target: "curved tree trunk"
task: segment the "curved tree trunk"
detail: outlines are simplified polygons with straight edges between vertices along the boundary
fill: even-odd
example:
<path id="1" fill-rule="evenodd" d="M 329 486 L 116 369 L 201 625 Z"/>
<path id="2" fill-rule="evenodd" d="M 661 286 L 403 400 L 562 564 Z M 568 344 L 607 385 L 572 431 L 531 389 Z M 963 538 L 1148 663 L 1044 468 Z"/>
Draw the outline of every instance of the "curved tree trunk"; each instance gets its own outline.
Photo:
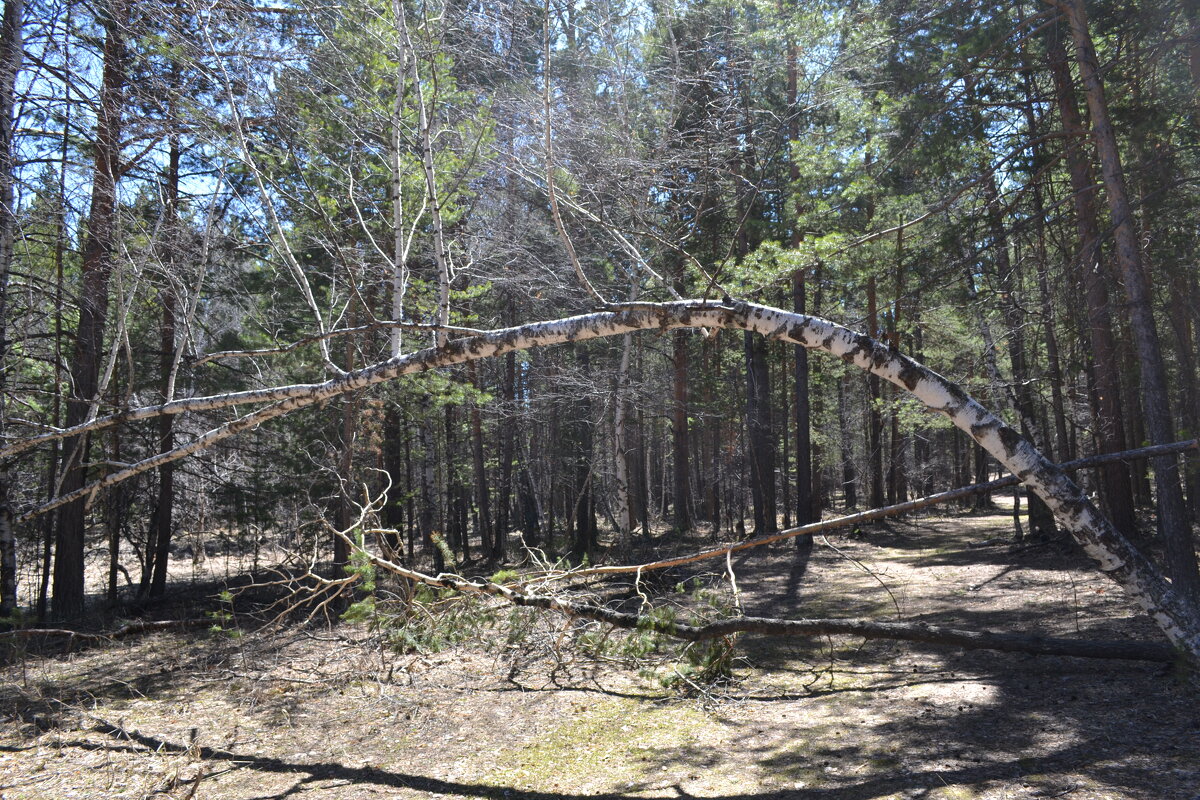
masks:
<path id="1" fill-rule="evenodd" d="M 630 304 L 586 315 L 514 327 L 450 341 L 445 345 L 400 356 L 325 382 L 240 393 L 188 400 L 135 410 L 121 419 L 204 408 L 219 408 L 247 402 L 251 396 L 270 403 L 177 448 L 169 457 L 178 459 L 296 409 L 409 374 L 504 354 L 514 350 L 621 335 L 630 331 L 701 327 L 737 328 L 828 353 L 907 390 L 930 409 L 945 416 L 1016 475 L 1045 501 L 1061 524 L 1110 577 L 1122 586 L 1187 657 L 1200 666 L 1200 610 L 1172 588 L 1156 567 L 1119 534 L 1072 481 L 1022 437 L 955 384 L 904 355 L 870 338 L 828 321 L 746 302 L 716 303 L 696 299 L 664 303 Z M 80 490 L 88 494 L 158 466 L 165 456 L 153 456 Z M 114 417 L 36 438 L 42 442 L 113 424 Z M 82 496 L 63 496 L 23 516 L 24 520 Z"/>

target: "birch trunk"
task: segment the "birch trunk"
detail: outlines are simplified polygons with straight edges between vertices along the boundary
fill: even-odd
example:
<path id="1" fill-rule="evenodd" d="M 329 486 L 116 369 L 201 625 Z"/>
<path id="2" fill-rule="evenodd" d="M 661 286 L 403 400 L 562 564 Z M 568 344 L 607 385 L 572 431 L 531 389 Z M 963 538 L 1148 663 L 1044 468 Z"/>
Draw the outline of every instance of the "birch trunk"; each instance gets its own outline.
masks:
<path id="1" fill-rule="evenodd" d="M 535 323 L 450 341 L 445 346 L 417 351 L 314 385 L 272 389 L 273 403 L 236 420 L 238 430 L 249 429 L 288 412 L 408 374 L 505 354 L 516 350 L 614 336 L 636 331 L 702 327 L 742 329 L 813 350 L 822 350 L 908 391 L 928 408 L 947 417 L 1044 500 L 1062 525 L 1108 576 L 1121 585 L 1195 665 L 1200 665 L 1200 611 L 1164 579 L 1158 569 L 1120 535 L 1062 470 L 1048 460 L 1016 432 L 949 380 L 869 337 L 824 320 L 750 303 L 719 304 L 696 299 L 658 304 L 631 304 L 611 310 L 558 320 Z M 176 459 L 235 433 L 228 424 L 175 451 Z M 85 488 L 94 491 L 156 466 L 157 456 Z M 65 497 L 29 513 L 26 518 L 75 498 Z M 204 398 L 212 405 L 224 405 L 227 397 Z"/>
<path id="2" fill-rule="evenodd" d="M 422 165 L 427 192 L 426 203 L 433 229 L 434 259 L 437 271 L 437 300 L 435 314 L 435 324 L 440 327 L 434 333 L 435 344 L 441 345 L 445 343 L 448 335 L 444 328 L 449 324 L 450 256 L 445 234 L 434 160 L 433 138 L 430 119 L 420 75 L 416 50 L 411 37 L 402 1 L 394 4 L 397 24 L 404 49 L 403 60 L 409 63 L 414 97 L 417 106 Z M 400 275 L 402 268 L 398 263 L 395 268 Z M 398 291 L 403 289 L 403 281 L 399 280 L 400 286 Z M 394 204 L 393 215 L 397 211 Z"/>

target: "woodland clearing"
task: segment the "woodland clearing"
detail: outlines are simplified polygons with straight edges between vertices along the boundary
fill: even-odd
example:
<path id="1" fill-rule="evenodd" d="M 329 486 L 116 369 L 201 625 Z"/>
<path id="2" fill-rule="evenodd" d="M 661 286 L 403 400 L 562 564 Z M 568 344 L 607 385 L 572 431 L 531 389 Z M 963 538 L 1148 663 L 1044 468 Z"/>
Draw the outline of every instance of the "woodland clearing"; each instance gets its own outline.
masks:
<path id="1" fill-rule="evenodd" d="M 797 641 L 744 635 L 736 647 L 732 680 L 704 687 L 679 679 L 677 658 L 616 645 L 624 633 L 601 639 L 595 623 L 573 625 L 552 613 L 510 609 L 488 599 L 499 611 L 479 619 L 468 641 L 402 652 L 365 623 L 286 627 L 246 634 L 165 632 L 57 653 L 18 652 L 5 668 L 0 700 L 0 795 L 6 800 L 42 798 L 401 798 L 702 797 L 725 798 L 1070 798 L 1192 800 L 1200 783 L 1200 717 L 1193 690 L 1162 664 L 1032 656 L 843 637 Z M 732 561 L 745 613 L 789 617 L 868 617 L 1084 638 L 1155 640 L 1162 634 L 1071 546 L 976 546 L 1011 532 L 1007 513 L 924 517 L 818 540 L 802 570 L 791 542 L 739 553 Z M 721 562 L 708 562 L 659 586 L 656 604 L 723 581 Z"/>

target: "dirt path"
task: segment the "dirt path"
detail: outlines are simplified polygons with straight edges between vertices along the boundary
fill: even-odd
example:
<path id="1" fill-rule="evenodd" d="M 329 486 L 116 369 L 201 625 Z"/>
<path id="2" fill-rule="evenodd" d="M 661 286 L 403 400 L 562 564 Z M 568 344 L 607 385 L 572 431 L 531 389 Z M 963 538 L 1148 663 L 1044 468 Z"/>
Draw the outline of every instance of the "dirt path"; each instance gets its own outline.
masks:
<path id="1" fill-rule="evenodd" d="M 707 698 L 687 698 L 633 669 L 574 657 L 559 619 L 510 626 L 502 609 L 491 646 L 455 646 L 434 655 L 396 655 L 360 627 L 250 637 L 158 635 L 51 659 L 26 656 L 6 668 L 0 688 L 0 798 L 193 798 L 197 800 L 409 798 L 829 798 L 1032 798 L 1190 800 L 1200 797 L 1200 703 L 1163 666 L 948 650 L 891 642 L 742 640 L 734 684 Z M 967 546 L 1008 532 L 1007 518 L 929 519 L 817 542 L 801 571 L 793 544 L 744 554 L 733 563 L 745 611 L 776 616 L 857 616 L 937 622 L 962 627 L 1100 638 L 1157 636 L 1111 585 L 1075 556 L 1046 548 L 1010 553 L 1007 548 Z"/>

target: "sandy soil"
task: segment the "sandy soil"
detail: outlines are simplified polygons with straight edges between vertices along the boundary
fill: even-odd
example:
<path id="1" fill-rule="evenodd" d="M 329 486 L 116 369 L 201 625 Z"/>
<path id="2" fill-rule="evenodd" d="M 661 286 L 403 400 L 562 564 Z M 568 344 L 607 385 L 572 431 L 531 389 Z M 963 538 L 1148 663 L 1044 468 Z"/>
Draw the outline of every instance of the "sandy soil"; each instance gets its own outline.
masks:
<path id="1" fill-rule="evenodd" d="M 247 633 L 163 633 L 61 653 L 16 652 L 0 678 L 0 799 L 155 798 L 224 800 L 400 798 L 829 798 L 1035 798 L 1181 800 L 1200 798 L 1200 702 L 1172 669 L 1152 664 L 1013 655 L 844 638 L 815 641 L 745 638 L 738 643 L 734 681 L 697 692 L 682 681 L 664 687 L 681 662 L 551 616 L 531 617 L 496 608 L 472 619 L 484 636 L 434 652 L 398 652 L 381 632 L 360 624 Z M 746 612 L 776 616 L 866 616 L 1089 638 L 1158 638 L 1151 624 L 1071 549 L 968 546 L 1008 533 L 1008 520 L 995 516 L 923 519 L 819 541 L 804 563 L 791 543 L 744 554 L 732 562 Z M 721 597 L 723 563 L 697 565 L 708 597 Z M 691 573 L 670 576 L 661 602 L 690 598 Z"/>

